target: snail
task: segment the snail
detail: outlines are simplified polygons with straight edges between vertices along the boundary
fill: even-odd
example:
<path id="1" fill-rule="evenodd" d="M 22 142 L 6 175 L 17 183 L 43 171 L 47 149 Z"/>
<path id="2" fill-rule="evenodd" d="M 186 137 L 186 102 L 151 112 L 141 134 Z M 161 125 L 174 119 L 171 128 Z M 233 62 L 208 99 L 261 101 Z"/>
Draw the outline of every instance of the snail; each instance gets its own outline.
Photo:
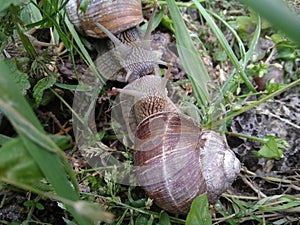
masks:
<path id="1" fill-rule="evenodd" d="M 107 29 L 114 34 L 122 32 L 128 29 L 136 26 L 140 24 L 143 20 L 142 11 L 142 7 L 140 1 L 136 0 L 91 0 L 84 13 L 80 10 L 80 6 L 83 1 L 81 0 L 69 0 L 66 6 L 66 11 L 70 20 L 78 31 L 88 36 L 96 38 L 105 38 L 107 35 L 102 29 L 97 27 L 94 22 L 98 22 Z"/>
<path id="2" fill-rule="evenodd" d="M 210 203 L 215 203 L 221 194 L 231 185 L 238 174 L 240 169 L 240 163 L 234 154 L 230 149 L 222 136 L 216 132 L 211 130 L 205 130 L 190 117 L 181 113 L 172 101 L 168 98 L 165 86 L 167 79 L 153 75 L 149 75 L 140 78 L 127 85 L 124 89 L 117 89 L 120 93 L 120 99 L 123 115 L 128 118 L 126 121 L 127 130 L 128 135 L 133 134 L 134 141 L 134 163 L 137 168 L 138 179 L 140 184 L 144 189 L 149 197 L 160 207 L 169 212 L 179 214 L 186 214 L 189 210 L 192 200 L 200 194 L 206 192 Z M 133 111 L 136 118 L 134 122 L 130 121 Z"/>
<path id="3" fill-rule="evenodd" d="M 204 129 L 190 117 L 181 113 L 180 111 L 167 95 L 166 87 L 167 79 L 159 76 L 158 64 L 164 64 L 150 46 L 150 34 L 154 13 L 151 16 L 146 33 L 143 35 L 136 27 L 142 20 L 140 1 L 106 0 L 92 0 L 85 13 L 81 13 L 78 6 L 82 1 L 70 0 L 65 8 L 71 20 L 84 34 L 103 39 L 103 32 L 112 40 L 114 47 L 113 53 L 115 57 L 112 61 L 111 50 L 99 57 L 98 65 L 100 69 L 100 73 L 108 79 L 115 79 L 121 81 L 130 81 L 123 89 L 118 89 L 122 116 L 115 116 L 115 119 L 125 126 L 125 132 L 133 142 L 134 154 L 134 163 L 140 185 L 144 188 L 147 194 L 160 207 L 171 213 L 182 214 L 187 213 L 194 198 L 200 194 L 206 192 L 210 203 L 215 203 L 219 197 L 233 182 L 240 170 L 240 162 L 229 148 L 225 140 L 221 135 L 214 131 Z M 119 22 L 123 23 L 127 17 L 122 14 L 128 11 L 128 15 L 136 15 L 128 10 L 133 8 L 134 13 L 138 11 L 135 22 L 131 25 L 126 24 L 124 29 L 116 28 L 105 23 L 121 17 Z M 126 71 L 124 76 L 116 76 L 115 72 L 124 67 Z M 103 21 L 98 19 L 106 16 L 113 12 L 116 14 Z M 117 7 L 115 11 L 109 7 Z"/>
<path id="4" fill-rule="evenodd" d="M 91 0 L 84 14 L 80 9 L 81 0 L 69 0 L 66 6 L 66 11 L 71 22 L 73 23 L 77 30 L 86 35 L 95 38 L 103 38 L 108 37 L 111 41 L 109 45 L 112 51 L 108 51 L 103 45 L 98 49 L 101 54 L 96 63 L 101 74 L 107 79 L 125 82 L 131 81 L 147 74 L 153 74 L 160 75 L 158 64 L 168 65 L 160 59 L 159 53 L 151 50 L 150 39 L 152 24 L 155 15 L 156 7 L 155 6 L 147 27 L 147 31 L 143 34 L 137 26 L 143 21 L 141 2 L 137 0 Z M 120 72 L 125 68 L 125 74 Z"/>

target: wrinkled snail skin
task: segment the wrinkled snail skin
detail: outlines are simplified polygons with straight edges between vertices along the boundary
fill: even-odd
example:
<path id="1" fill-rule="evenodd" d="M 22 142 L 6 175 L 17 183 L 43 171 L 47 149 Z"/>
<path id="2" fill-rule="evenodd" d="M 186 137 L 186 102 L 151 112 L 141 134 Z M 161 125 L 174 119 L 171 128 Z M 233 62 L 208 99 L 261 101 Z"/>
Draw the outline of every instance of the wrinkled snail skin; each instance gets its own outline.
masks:
<path id="1" fill-rule="evenodd" d="M 148 196 L 153 199 L 156 204 L 163 209 L 169 212 L 177 214 L 187 214 L 194 198 L 201 194 L 206 192 L 210 203 L 215 203 L 219 197 L 232 183 L 238 174 L 240 169 L 240 165 L 239 161 L 228 147 L 220 135 L 213 131 L 205 131 L 188 116 L 175 112 L 162 112 L 151 115 L 141 122 L 138 126 L 136 134 L 134 162 L 138 169 L 138 176 L 140 184 L 145 190 Z"/>
<path id="2" fill-rule="evenodd" d="M 147 75 L 135 80 L 131 83 L 127 84 L 123 89 L 116 89 L 120 92 L 119 96 L 119 102 L 116 104 L 121 106 L 124 127 L 124 132 L 129 139 L 134 143 L 134 137 L 136 130 L 138 124 L 144 119 L 153 114 L 157 112 L 171 111 L 175 112 L 179 112 L 179 110 L 167 95 L 167 91 L 166 87 L 167 79 L 154 75 Z"/>
<path id="3" fill-rule="evenodd" d="M 158 64 L 167 64 L 159 59 L 160 56 L 151 49 L 150 36 L 150 30 L 143 34 L 137 26 L 143 21 L 142 8 L 140 0 L 92 0 L 89 4 L 84 14 L 81 11 L 79 7 L 82 0 L 69 0 L 66 6 L 66 11 L 70 20 L 78 31 L 85 35 L 95 38 L 103 38 L 108 37 L 112 42 L 108 44 L 109 50 L 102 46 L 103 52 L 98 46 L 101 55 L 97 63 L 100 72 L 106 79 L 115 80 L 122 82 L 130 82 L 142 76 L 150 74 L 160 75 Z M 111 52 L 106 52 L 113 49 L 115 49 Z M 125 71 L 119 71 L 125 68 Z M 150 24 L 152 24 L 153 16 Z M 118 60 L 113 59 L 114 57 Z"/>

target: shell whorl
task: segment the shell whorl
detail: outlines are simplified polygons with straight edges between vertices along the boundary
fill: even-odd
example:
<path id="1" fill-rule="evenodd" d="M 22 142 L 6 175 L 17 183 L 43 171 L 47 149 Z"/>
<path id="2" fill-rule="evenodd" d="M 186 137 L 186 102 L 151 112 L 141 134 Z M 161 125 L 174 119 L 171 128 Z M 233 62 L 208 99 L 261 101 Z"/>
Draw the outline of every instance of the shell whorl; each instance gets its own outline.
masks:
<path id="1" fill-rule="evenodd" d="M 138 25 L 143 21 L 141 1 L 137 0 L 92 0 L 87 7 L 85 13 L 81 12 L 80 5 L 83 0 L 69 0 L 66 6 L 66 11 L 71 22 L 73 23 L 77 30 L 86 35 L 96 38 L 102 38 L 107 37 L 105 33 L 95 25 L 93 21 L 96 21 L 100 23 L 110 31 L 114 34 L 116 34 Z"/>
<path id="2" fill-rule="evenodd" d="M 210 203 L 215 203 L 219 197 L 232 183 L 239 172 L 240 168 L 240 163 L 221 136 L 217 133 L 213 131 L 205 131 L 189 117 L 177 112 L 161 112 L 152 115 L 144 120 L 138 125 L 135 142 L 135 151 L 134 160 L 135 164 L 138 168 L 138 175 L 140 184 L 145 190 L 148 196 L 153 199 L 157 205 L 171 213 L 182 214 L 187 213 L 193 199 L 200 194 L 206 192 Z"/>

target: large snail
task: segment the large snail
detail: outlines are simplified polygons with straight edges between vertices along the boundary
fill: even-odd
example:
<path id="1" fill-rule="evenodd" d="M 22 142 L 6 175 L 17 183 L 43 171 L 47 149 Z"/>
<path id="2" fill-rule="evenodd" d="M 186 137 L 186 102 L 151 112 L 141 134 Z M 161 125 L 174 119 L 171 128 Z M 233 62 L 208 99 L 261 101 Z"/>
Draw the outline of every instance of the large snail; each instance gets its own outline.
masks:
<path id="1" fill-rule="evenodd" d="M 159 71 L 157 64 L 167 64 L 159 59 L 159 54 L 152 51 L 150 43 L 150 37 L 153 19 L 156 11 L 154 10 L 148 24 L 147 31 L 143 34 L 137 26 L 143 21 L 141 2 L 138 0 L 92 0 L 87 7 L 84 14 L 80 9 L 80 4 L 83 0 L 69 0 L 66 6 L 66 11 L 70 20 L 74 25 L 78 31 L 88 36 L 101 39 L 108 36 L 113 44 L 108 44 L 112 50 L 108 52 L 106 48 L 103 50 L 98 48 L 101 54 L 96 63 L 100 72 L 106 79 L 117 80 L 123 82 L 131 81 L 141 76 L 154 73 L 158 75 Z M 125 68 L 125 74 L 119 71 Z"/>
<path id="2" fill-rule="evenodd" d="M 117 35 L 117 40 L 111 32 L 115 31 L 102 21 L 98 21 L 92 17 L 86 15 L 74 21 L 87 22 L 97 26 L 93 28 L 87 25 L 77 25 L 80 29 L 88 27 L 86 34 L 90 35 L 91 31 L 98 35 L 101 30 L 112 39 L 117 49 L 116 55 L 119 62 L 126 70 L 127 75 L 120 80 L 124 81 L 128 79 L 129 83 L 124 89 L 118 89 L 120 93 L 120 100 L 123 122 L 125 131 L 134 144 L 134 163 L 137 168 L 137 172 L 139 183 L 145 190 L 148 196 L 153 199 L 156 204 L 167 211 L 173 213 L 183 214 L 187 213 L 193 200 L 197 195 L 206 192 L 210 203 L 215 203 L 218 198 L 233 182 L 240 170 L 240 163 L 228 146 L 224 138 L 219 134 L 213 131 L 204 129 L 190 117 L 183 114 L 179 110 L 167 95 L 166 87 L 167 79 L 159 76 L 155 72 L 155 68 L 160 61 L 151 51 L 150 44 L 146 45 L 142 42 L 137 41 L 129 42 L 123 40 L 125 36 L 135 37 L 136 31 L 128 30 L 128 26 L 124 29 L 117 29 L 116 32 L 123 32 Z M 115 3 L 119 0 L 95 1 L 90 2 L 99 6 L 105 2 Z M 149 40 L 150 32 L 148 28 L 143 40 Z M 126 7 L 116 7 L 126 11 L 130 1 L 126 1 Z M 77 7 L 71 10 L 81 17 Z M 110 74 L 109 69 L 104 69 L 102 75 Z M 141 14 L 138 15 L 135 27 L 141 20 Z M 78 4 L 78 2 L 70 0 L 68 4 Z M 99 65 L 109 63 L 103 59 Z M 137 9 L 141 10 L 139 1 L 131 1 L 138 2 Z M 89 6 L 85 14 L 89 14 L 89 7 L 96 8 Z M 122 58 L 128 54 L 127 61 Z M 73 18 L 70 12 L 68 17 Z M 72 7 L 67 4 L 68 9 Z M 107 9 L 106 13 L 111 12 Z"/>
<path id="3" fill-rule="evenodd" d="M 153 199 L 156 204 L 167 211 L 172 213 L 185 214 L 187 213 L 194 198 L 200 194 L 206 192 L 210 203 L 215 203 L 220 195 L 230 186 L 238 174 L 240 169 L 240 163 L 228 146 L 226 142 L 222 136 L 215 132 L 210 130 L 205 130 L 190 117 L 182 114 L 167 96 L 166 86 L 166 78 L 162 78 L 153 75 L 149 75 L 140 78 L 127 85 L 124 89 L 119 90 L 123 113 L 124 117 L 129 119 L 126 122 L 128 135 L 134 134 L 134 163 L 137 168 L 140 185 L 144 188 L 148 196 Z M 136 118 L 133 123 L 131 116 L 133 110 Z"/>

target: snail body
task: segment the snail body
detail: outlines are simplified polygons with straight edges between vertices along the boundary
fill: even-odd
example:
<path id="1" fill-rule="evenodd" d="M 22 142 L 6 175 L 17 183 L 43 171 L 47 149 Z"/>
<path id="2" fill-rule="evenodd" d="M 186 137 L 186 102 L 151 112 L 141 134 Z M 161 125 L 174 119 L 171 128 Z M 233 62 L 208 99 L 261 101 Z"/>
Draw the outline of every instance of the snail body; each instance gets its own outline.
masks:
<path id="1" fill-rule="evenodd" d="M 142 77 L 130 84 L 120 91 L 123 104 L 122 110 L 125 117 L 133 112 L 137 126 L 131 126 L 131 122 L 127 122 L 128 130 L 134 134 L 134 163 L 136 167 L 139 183 L 145 190 L 148 196 L 153 199 L 157 205 L 169 212 L 179 214 L 186 214 L 190 207 L 192 200 L 200 194 L 206 192 L 210 203 L 215 203 L 219 197 L 232 183 L 238 174 L 240 169 L 240 162 L 229 148 L 226 142 L 222 136 L 216 132 L 211 130 L 205 130 L 190 117 L 181 113 L 168 97 L 165 86 L 167 79 L 149 75 Z M 132 109 L 129 114 L 130 105 Z"/>
<path id="2" fill-rule="evenodd" d="M 159 112 L 170 111 L 175 112 L 179 112 L 178 108 L 175 105 L 167 95 L 166 84 L 168 79 L 153 75 L 147 75 L 135 80 L 131 83 L 127 84 L 123 89 L 115 89 L 121 93 L 116 100 L 116 106 L 112 112 L 118 124 L 121 124 L 122 130 L 115 129 L 120 132 L 120 135 L 126 134 L 128 138 L 129 143 L 134 143 L 136 129 L 138 125 L 142 120 L 155 113 Z M 133 147 L 132 145 L 128 144 L 126 145 Z"/>
<path id="3" fill-rule="evenodd" d="M 162 64 L 166 65 L 166 63 L 160 60 L 160 55 L 151 50 L 150 38 L 152 23 L 154 17 L 155 9 L 150 19 L 147 30 L 144 35 L 137 26 L 143 20 L 140 0 L 132 0 L 128 1 L 120 0 L 94 0 L 90 2 L 84 14 L 80 11 L 79 5 L 82 1 L 70 0 L 66 7 L 66 11 L 71 21 L 80 32 L 94 38 L 103 38 L 108 37 L 112 43 L 107 44 L 110 48 L 109 50 L 102 45 L 99 49 L 101 55 L 97 60 L 96 64 L 100 72 L 106 79 L 117 80 L 123 82 L 130 82 L 139 77 L 150 74 L 160 75 L 158 64 Z"/>

